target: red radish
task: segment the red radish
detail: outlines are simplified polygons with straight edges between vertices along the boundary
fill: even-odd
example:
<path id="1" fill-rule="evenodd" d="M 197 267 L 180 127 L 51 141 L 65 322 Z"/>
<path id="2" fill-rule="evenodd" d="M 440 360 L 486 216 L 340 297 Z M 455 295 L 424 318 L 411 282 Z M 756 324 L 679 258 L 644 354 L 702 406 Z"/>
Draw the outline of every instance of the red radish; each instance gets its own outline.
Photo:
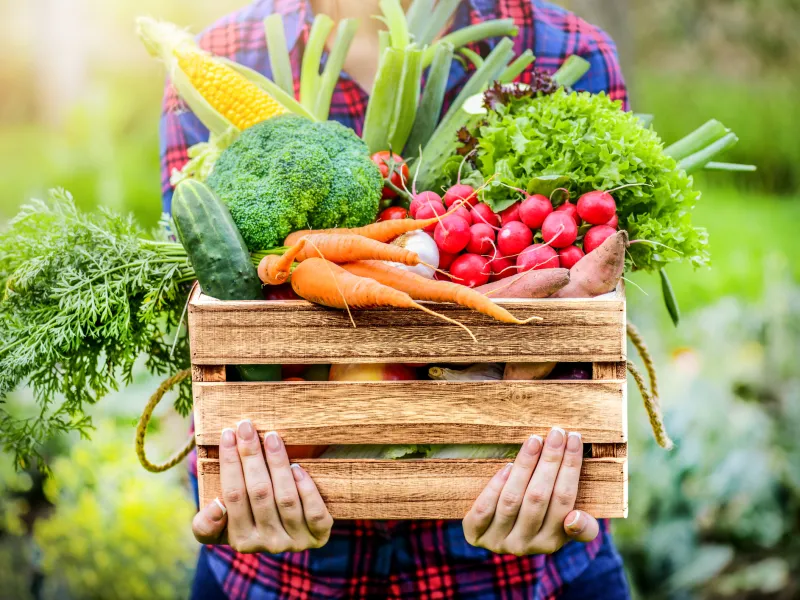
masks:
<path id="1" fill-rule="evenodd" d="M 477 203 L 471 210 L 471 214 L 473 223 L 485 223 L 491 226 L 500 228 L 501 223 L 500 216 L 493 211 L 486 203 Z"/>
<path id="2" fill-rule="evenodd" d="M 434 239 L 439 250 L 448 253 L 457 253 L 464 249 L 470 241 L 470 227 L 467 221 L 456 215 L 449 215 L 435 226 L 434 235 Z"/>
<path id="3" fill-rule="evenodd" d="M 546 217 L 553 212 L 553 208 L 549 199 L 545 196 L 538 194 L 526 197 L 521 203 L 518 210 L 521 221 L 530 228 L 534 230 L 541 228 Z"/>
<path id="4" fill-rule="evenodd" d="M 561 249 L 558 251 L 560 266 L 569 270 L 584 256 L 584 252 L 577 246 L 572 245 Z"/>
<path id="5" fill-rule="evenodd" d="M 513 275 L 517 272 L 514 259 L 508 258 L 497 252 L 492 257 L 489 262 L 489 267 L 492 273 L 490 277 L 490 281 L 496 281 Z"/>
<path id="6" fill-rule="evenodd" d="M 484 255 L 492 251 L 495 240 L 495 233 L 493 228 L 484 223 L 477 223 L 470 226 L 470 240 L 466 247 L 467 252 Z"/>
<path id="7" fill-rule="evenodd" d="M 490 270 L 488 266 L 489 260 L 477 254 L 467 253 L 458 257 L 452 264 L 450 268 L 450 274 L 453 281 L 468 287 L 474 287 L 487 283 L 490 275 Z"/>
<path id="8" fill-rule="evenodd" d="M 440 196 L 434 192 L 430 191 L 424 191 L 415 195 L 411 203 L 410 202 L 409 212 L 413 218 L 417 218 L 417 211 L 423 206 L 433 204 L 442 204 L 442 208 L 444 208 Z"/>
<path id="9" fill-rule="evenodd" d="M 453 261 L 457 258 L 458 254 L 454 253 L 450 253 L 444 252 L 440 250 L 439 255 L 438 269 L 445 269 L 449 268 Z"/>
<path id="10" fill-rule="evenodd" d="M 582 220 L 592 224 L 598 225 L 607 223 L 616 213 L 616 203 L 610 193 L 598 190 L 584 194 L 578 199 L 577 206 L 578 214 Z"/>
<path id="11" fill-rule="evenodd" d="M 447 211 L 442 203 L 430 202 L 419 207 L 419 208 L 416 212 L 415 218 L 419 220 L 424 220 L 443 215 Z M 424 231 L 429 232 L 433 232 L 439 223 L 432 224 L 425 228 Z"/>
<path id="12" fill-rule="evenodd" d="M 606 223 L 605 224 L 615 229 L 619 228 L 618 227 L 618 215 L 616 214 Z"/>
<path id="13" fill-rule="evenodd" d="M 516 262 L 519 272 L 542 269 L 554 268 L 558 268 L 560 264 L 557 252 L 549 246 L 544 244 L 533 244 L 525 249 L 517 258 Z"/>
<path id="14" fill-rule="evenodd" d="M 519 210 L 520 203 L 517 202 L 499 213 L 500 215 L 502 225 L 505 225 L 510 222 L 516 222 L 521 221 Z"/>
<path id="15" fill-rule="evenodd" d="M 473 220 L 470 211 L 464 206 L 460 206 L 454 209 L 450 207 L 448 216 L 452 215 L 462 217 L 470 226 L 473 222 Z"/>
<path id="16" fill-rule="evenodd" d="M 533 234 L 529 228 L 523 223 L 519 221 L 510 221 L 503 226 L 498 233 L 497 240 L 497 245 L 500 252 L 506 256 L 519 254 L 523 250 L 530 245 L 533 239 Z"/>
<path id="17" fill-rule="evenodd" d="M 404 219 L 408 217 L 408 212 L 405 208 L 398 206 L 391 206 L 382 211 L 379 215 L 377 221 L 382 221 L 398 219 Z"/>
<path id="18" fill-rule="evenodd" d="M 542 228 L 543 240 L 555 248 L 562 248 L 573 244 L 577 237 L 578 229 L 576 224 L 570 215 L 565 212 L 552 212 L 544 221 Z"/>
<path id="19" fill-rule="evenodd" d="M 443 200 L 447 208 L 450 208 L 456 201 L 461 202 L 466 206 L 475 206 L 479 201 L 473 187 L 466 184 L 456 183 L 447 190 L 444 195 Z"/>
<path id="20" fill-rule="evenodd" d="M 565 212 L 571 216 L 575 221 L 577 226 L 581 226 L 581 220 L 578 214 L 576 205 L 568 201 L 554 210 L 557 212 Z"/>
<path id="21" fill-rule="evenodd" d="M 615 229 L 607 225 L 598 225 L 589 229 L 584 236 L 583 245 L 584 252 L 587 254 L 591 252 L 601 245 L 606 239 L 616 233 Z"/>
<path id="22" fill-rule="evenodd" d="M 444 281 L 449 281 L 451 282 L 452 280 L 449 274 L 441 272 L 442 271 L 436 271 L 434 274 L 434 278 L 435 280 Z"/>

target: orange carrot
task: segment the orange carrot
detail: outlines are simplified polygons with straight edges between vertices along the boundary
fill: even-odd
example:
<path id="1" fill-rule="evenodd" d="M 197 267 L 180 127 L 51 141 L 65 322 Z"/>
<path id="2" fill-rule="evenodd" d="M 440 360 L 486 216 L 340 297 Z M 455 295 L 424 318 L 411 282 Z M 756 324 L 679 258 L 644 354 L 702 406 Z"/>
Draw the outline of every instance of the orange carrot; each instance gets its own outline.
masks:
<path id="1" fill-rule="evenodd" d="M 283 255 L 268 255 L 263 258 L 259 264 L 258 269 L 258 274 L 263 284 L 278 285 L 285 283 L 288 279 L 291 271 L 291 266 L 297 256 L 304 248 L 306 240 L 302 238 L 297 244 L 285 251 Z"/>
<path id="2" fill-rule="evenodd" d="M 383 285 L 372 279 L 357 276 L 345 270 L 340 266 L 320 258 L 309 258 L 298 265 L 294 270 L 291 277 L 291 283 L 295 293 L 307 300 L 328 307 L 346 309 L 370 308 L 387 306 L 417 309 L 459 326 L 468 332 L 473 341 L 477 341 L 471 331 L 461 323 L 437 313 L 417 303 L 407 294 L 390 287 Z"/>
<path id="3" fill-rule="evenodd" d="M 304 236 L 297 245 L 304 244 L 302 248 L 296 251 L 296 246 L 291 247 L 284 255 L 294 252 L 294 260 L 301 262 L 311 258 L 323 258 L 336 264 L 361 260 L 383 260 L 395 262 L 411 266 L 425 264 L 416 253 L 401 247 L 384 243 L 357 235 L 345 234 L 314 233 Z"/>
<path id="4" fill-rule="evenodd" d="M 450 282 L 431 280 L 411 272 L 400 269 L 379 261 L 361 261 L 341 265 L 345 270 L 358 276 L 371 278 L 380 283 L 406 293 L 416 300 L 423 300 L 439 302 L 450 302 L 473 309 L 504 323 L 523 324 L 542 318 L 535 316 L 524 320 L 520 320 L 485 296 L 468 287 Z"/>

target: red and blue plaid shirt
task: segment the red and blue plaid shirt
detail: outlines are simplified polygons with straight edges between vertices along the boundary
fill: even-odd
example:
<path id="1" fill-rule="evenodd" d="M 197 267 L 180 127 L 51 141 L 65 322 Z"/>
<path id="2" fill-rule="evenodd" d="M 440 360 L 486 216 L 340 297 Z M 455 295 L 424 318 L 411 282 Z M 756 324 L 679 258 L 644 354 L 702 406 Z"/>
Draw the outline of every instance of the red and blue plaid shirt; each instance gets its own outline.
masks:
<path id="1" fill-rule="evenodd" d="M 478 600 L 494 598 L 542 599 L 574 594 L 577 583 L 593 576 L 592 571 L 601 561 L 621 573 L 620 563 L 603 521 L 599 538 L 588 544 L 569 543 L 555 554 L 526 557 L 502 556 L 469 545 L 464 538 L 460 521 L 376 522 L 346 521 L 336 523 L 329 543 L 323 548 L 299 553 L 244 555 L 223 546 L 205 546 L 203 561 L 226 596 L 234 600 L 262 598 L 469 598 Z M 590 61 L 591 69 L 574 87 L 592 92 L 604 91 L 627 106 L 627 95 L 614 44 L 604 32 L 563 9 L 537 0 L 469 0 L 461 3 L 451 28 L 455 29 L 494 18 L 513 18 L 520 32 L 515 39 L 515 53 L 533 49 L 537 67 L 554 72 L 568 56 L 576 54 Z M 282 13 L 297 90 L 302 54 L 313 18 L 308 4 L 302 0 L 257 0 L 245 8 L 226 17 L 200 35 L 200 45 L 214 54 L 224 56 L 271 77 L 263 19 L 273 13 Z M 171 209 L 170 173 L 186 164 L 188 146 L 207 140 L 208 132 L 168 85 L 160 124 L 163 206 L 166 213 Z M 343 73 L 333 95 L 330 117 L 361 133 L 368 95 L 356 82 Z M 453 61 L 445 103 L 451 102 L 474 68 Z M 621 574 L 611 590 L 607 584 L 576 597 L 617 598 L 628 595 Z M 486 57 L 497 39 L 470 45 L 471 49 Z M 530 68 L 518 80 L 530 82 Z M 194 454 L 190 459 L 193 475 L 197 474 Z"/>

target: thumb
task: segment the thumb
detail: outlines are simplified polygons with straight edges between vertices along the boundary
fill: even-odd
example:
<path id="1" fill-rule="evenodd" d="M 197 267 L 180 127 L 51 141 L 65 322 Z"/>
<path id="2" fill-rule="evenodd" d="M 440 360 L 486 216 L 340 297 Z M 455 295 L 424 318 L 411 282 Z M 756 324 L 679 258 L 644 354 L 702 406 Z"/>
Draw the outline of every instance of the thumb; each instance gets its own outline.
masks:
<path id="1" fill-rule="evenodd" d="M 218 498 L 217 498 L 196 514 L 192 523 L 192 531 L 197 541 L 203 544 L 211 544 L 220 543 L 227 524 L 226 508 Z"/>
<path id="2" fill-rule="evenodd" d="M 581 542 L 589 542 L 594 540 L 599 533 L 599 524 L 597 520 L 583 511 L 574 510 L 567 515 L 564 521 L 564 529 L 566 534 L 572 539 Z"/>

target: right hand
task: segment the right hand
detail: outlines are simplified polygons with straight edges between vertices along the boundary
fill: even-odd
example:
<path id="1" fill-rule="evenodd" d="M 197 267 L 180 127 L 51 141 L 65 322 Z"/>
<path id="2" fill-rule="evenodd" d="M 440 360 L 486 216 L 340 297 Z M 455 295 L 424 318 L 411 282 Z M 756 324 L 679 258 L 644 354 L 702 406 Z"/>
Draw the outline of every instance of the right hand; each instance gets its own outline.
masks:
<path id="1" fill-rule="evenodd" d="M 285 446 L 277 433 L 271 432 L 266 435 L 263 450 L 255 429 L 249 419 L 238 423 L 237 432 L 230 428 L 223 430 L 219 450 L 220 472 L 223 497 L 210 503 L 195 516 L 192 527 L 195 538 L 202 544 L 228 544 L 238 553 L 265 553 L 296 552 L 323 546 L 329 538 L 333 521 L 313 481 L 299 464 L 290 465 Z"/>

